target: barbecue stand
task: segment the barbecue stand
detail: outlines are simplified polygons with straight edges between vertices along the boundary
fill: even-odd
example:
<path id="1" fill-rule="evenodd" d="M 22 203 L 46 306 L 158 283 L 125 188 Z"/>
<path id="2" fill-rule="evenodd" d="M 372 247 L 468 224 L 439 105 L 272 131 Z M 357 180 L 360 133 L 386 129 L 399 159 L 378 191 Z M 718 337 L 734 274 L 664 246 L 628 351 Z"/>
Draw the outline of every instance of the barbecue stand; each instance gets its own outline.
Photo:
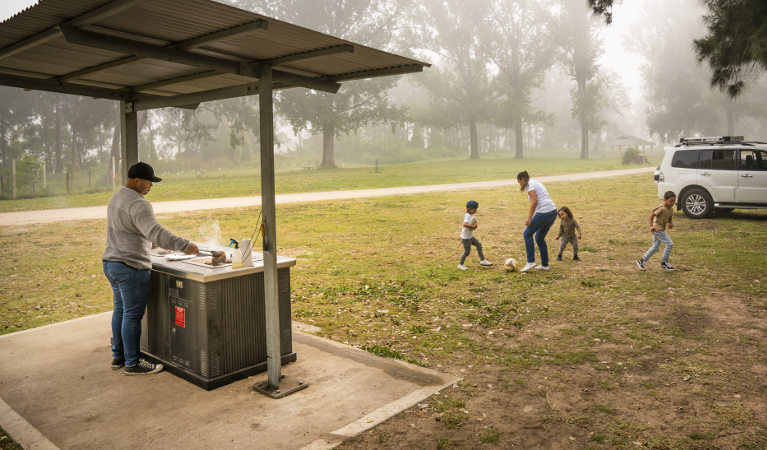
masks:
<path id="1" fill-rule="evenodd" d="M 197 258 L 180 261 L 171 261 L 162 256 L 152 255 L 151 292 L 142 326 L 141 349 L 149 358 L 162 363 L 168 371 L 205 389 L 210 390 L 232 382 L 267 370 L 266 322 L 264 288 L 263 257 L 261 253 L 253 253 L 254 266 L 232 269 L 230 264 L 215 266 L 206 263 L 210 258 Z M 296 361 L 297 356 L 292 350 L 292 340 L 290 306 L 290 270 L 296 259 L 277 257 L 280 355 L 282 364 Z M 286 392 L 287 385 L 277 391 Z"/>

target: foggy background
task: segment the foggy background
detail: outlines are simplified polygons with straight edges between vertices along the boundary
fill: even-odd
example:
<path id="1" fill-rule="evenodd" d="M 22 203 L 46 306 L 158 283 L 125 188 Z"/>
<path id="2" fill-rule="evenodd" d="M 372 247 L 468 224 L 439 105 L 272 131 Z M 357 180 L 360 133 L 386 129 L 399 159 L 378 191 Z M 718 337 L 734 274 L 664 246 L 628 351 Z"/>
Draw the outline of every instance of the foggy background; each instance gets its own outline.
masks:
<path id="1" fill-rule="evenodd" d="M 585 0 L 405 0 L 287 1 L 225 0 L 228 4 L 358 43 L 432 63 L 423 73 L 344 83 L 336 95 L 297 88 L 275 92 L 276 168 L 345 167 L 447 158 L 536 157 L 597 159 L 621 157 L 610 145 L 624 135 L 655 142 L 655 151 L 683 136 L 736 134 L 751 139 L 766 139 L 767 79 L 756 70 L 736 101 L 710 86 L 710 67 L 698 63 L 691 43 L 705 34 L 700 0 L 631 0 L 616 7 L 610 27 L 588 9 Z M 111 189 L 111 161 L 120 162 L 118 102 L 0 87 L 0 180 L 3 198 L 8 198 L 11 163 L 15 159 L 20 196 L 46 195 L 39 181 L 43 170 L 49 176 L 95 174 L 90 189 Z M 139 158 L 158 167 L 161 172 L 259 166 L 257 96 L 201 104 L 196 111 L 168 108 L 139 113 Z"/>

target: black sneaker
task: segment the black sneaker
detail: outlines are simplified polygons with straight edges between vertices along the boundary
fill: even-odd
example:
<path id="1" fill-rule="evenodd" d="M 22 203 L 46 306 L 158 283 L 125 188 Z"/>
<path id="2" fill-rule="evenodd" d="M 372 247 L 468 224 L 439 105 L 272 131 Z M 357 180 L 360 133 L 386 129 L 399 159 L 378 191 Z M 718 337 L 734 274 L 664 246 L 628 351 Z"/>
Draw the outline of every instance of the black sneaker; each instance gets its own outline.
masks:
<path id="1" fill-rule="evenodd" d="M 666 262 L 662 262 L 661 265 L 661 269 L 668 271 L 674 271 L 675 269 L 670 264 Z"/>
<path id="2" fill-rule="evenodd" d="M 111 363 L 111 368 L 115 370 L 119 369 L 123 367 L 125 363 L 125 359 L 123 358 L 114 358 Z"/>
<path id="3" fill-rule="evenodd" d="M 557 261 L 562 261 L 562 256 L 561 254 L 557 256 Z"/>
<path id="4" fill-rule="evenodd" d="M 639 268 L 641 270 L 645 270 L 645 260 L 640 258 L 641 259 L 636 260 L 636 264 Z"/>
<path id="5" fill-rule="evenodd" d="M 147 375 L 157 373 L 163 370 L 163 364 L 154 364 L 149 362 L 142 358 L 136 366 L 130 367 L 126 366 L 124 371 L 125 375 L 131 376 L 132 375 Z"/>
<path id="6" fill-rule="evenodd" d="M 575 256 L 574 254 L 573 260 L 576 261 L 580 261 L 582 260 L 578 257 L 577 253 Z"/>

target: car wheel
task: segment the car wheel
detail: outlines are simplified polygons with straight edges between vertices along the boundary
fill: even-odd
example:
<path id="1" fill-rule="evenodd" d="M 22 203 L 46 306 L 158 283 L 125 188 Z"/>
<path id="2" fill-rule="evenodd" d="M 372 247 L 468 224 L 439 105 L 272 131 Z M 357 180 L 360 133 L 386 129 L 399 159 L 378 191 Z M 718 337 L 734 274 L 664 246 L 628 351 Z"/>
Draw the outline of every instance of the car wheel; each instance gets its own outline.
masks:
<path id="1" fill-rule="evenodd" d="M 710 195 L 704 189 L 695 188 L 686 192 L 683 199 L 682 208 L 686 216 L 693 219 L 698 219 L 710 216 L 713 210 L 713 202 Z"/>

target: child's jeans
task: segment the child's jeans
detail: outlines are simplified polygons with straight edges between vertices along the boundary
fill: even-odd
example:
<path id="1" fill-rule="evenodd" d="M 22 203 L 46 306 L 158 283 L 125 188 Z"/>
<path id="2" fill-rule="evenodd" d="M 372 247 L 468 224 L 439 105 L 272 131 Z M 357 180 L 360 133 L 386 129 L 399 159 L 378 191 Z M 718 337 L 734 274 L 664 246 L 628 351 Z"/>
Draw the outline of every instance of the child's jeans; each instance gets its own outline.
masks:
<path id="1" fill-rule="evenodd" d="M 569 237 L 563 233 L 561 240 L 559 251 L 559 255 L 561 256 L 567 244 L 571 243 L 573 248 L 574 254 L 577 255 L 578 253 L 578 239 L 576 235 Z"/>
<path id="2" fill-rule="evenodd" d="M 473 245 L 477 248 L 477 252 L 481 261 L 485 259 L 481 242 L 473 237 L 469 239 L 460 239 L 464 247 L 464 252 L 460 259 L 460 264 L 463 265 L 467 256 L 470 254 L 471 246 Z"/>
<path id="3" fill-rule="evenodd" d="M 663 255 L 662 262 L 668 262 L 669 257 L 674 244 L 673 242 L 664 231 L 653 231 L 653 244 L 643 257 L 643 260 L 646 261 L 655 253 L 659 250 L 661 243 L 665 244 L 665 247 Z"/>

